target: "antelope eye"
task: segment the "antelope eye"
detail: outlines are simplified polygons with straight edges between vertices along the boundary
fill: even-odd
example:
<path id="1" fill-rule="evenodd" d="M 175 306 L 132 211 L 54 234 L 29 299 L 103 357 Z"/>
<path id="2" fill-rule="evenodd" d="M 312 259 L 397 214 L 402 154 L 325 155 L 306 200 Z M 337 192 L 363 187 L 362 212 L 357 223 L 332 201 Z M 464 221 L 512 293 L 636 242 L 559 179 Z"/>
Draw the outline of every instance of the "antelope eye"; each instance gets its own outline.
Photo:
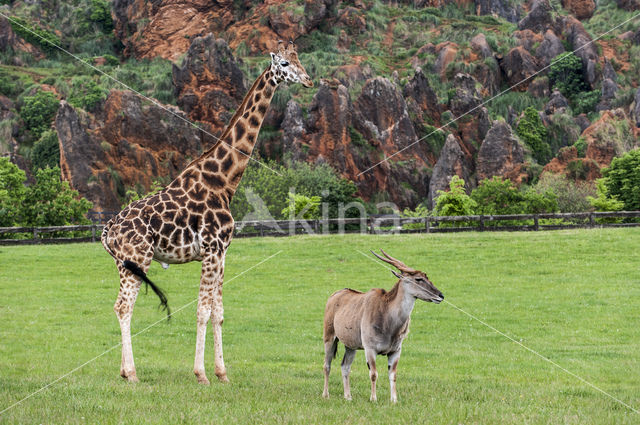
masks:
<path id="1" fill-rule="evenodd" d="M 289 64 L 289 62 L 287 61 L 282 61 L 281 64 L 282 67 L 287 67 Z"/>

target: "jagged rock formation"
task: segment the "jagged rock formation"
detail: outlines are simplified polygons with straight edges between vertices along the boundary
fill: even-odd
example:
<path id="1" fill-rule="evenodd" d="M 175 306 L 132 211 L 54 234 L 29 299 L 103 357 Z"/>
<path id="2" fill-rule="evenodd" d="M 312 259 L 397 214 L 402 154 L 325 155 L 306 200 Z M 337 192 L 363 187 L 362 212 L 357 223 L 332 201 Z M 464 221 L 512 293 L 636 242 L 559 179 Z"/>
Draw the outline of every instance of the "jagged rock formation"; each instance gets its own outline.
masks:
<path id="1" fill-rule="evenodd" d="M 587 19 L 591 18 L 596 8 L 595 0 L 562 0 L 562 6 L 572 14 L 579 20 Z"/>
<path id="2" fill-rule="evenodd" d="M 100 112 L 93 116 L 76 109 L 62 100 L 55 122 L 60 144 L 62 174 L 64 179 L 70 182 L 70 186 L 92 202 L 95 210 L 116 211 L 121 208 L 121 200 L 127 188 L 149 187 L 156 176 L 170 180 L 178 174 L 191 159 L 196 158 L 201 153 L 203 145 L 210 145 L 213 141 L 205 138 L 203 132 L 180 118 L 186 116 L 176 108 L 167 105 L 178 117 L 153 104 L 146 104 L 136 95 L 129 91 L 115 91 L 110 92 Z"/>
<path id="3" fill-rule="evenodd" d="M 496 176 L 501 176 L 509 179 L 519 185 L 527 175 L 523 172 L 523 168 L 525 160 L 525 150 L 513 132 L 510 126 L 505 121 L 495 121 L 482 144 L 478 153 L 477 164 L 476 169 L 478 181 Z"/>
<path id="4" fill-rule="evenodd" d="M 247 91 L 243 74 L 236 59 L 225 41 L 221 39 L 217 39 L 211 34 L 194 39 L 181 66 L 173 65 L 173 80 L 178 106 L 187 113 L 191 120 L 208 122 L 218 129 L 222 130 L 231 117 L 231 112 L 239 105 Z"/>
<path id="5" fill-rule="evenodd" d="M 451 178 L 455 175 L 457 175 L 467 182 L 467 191 L 474 187 L 472 178 L 473 166 L 472 157 L 462 149 L 457 137 L 450 133 L 447 138 L 438 160 L 433 170 L 433 174 L 430 181 L 428 202 L 430 208 L 433 208 L 438 195 L 438 190 L 443 190 L 448 189 Z"/>

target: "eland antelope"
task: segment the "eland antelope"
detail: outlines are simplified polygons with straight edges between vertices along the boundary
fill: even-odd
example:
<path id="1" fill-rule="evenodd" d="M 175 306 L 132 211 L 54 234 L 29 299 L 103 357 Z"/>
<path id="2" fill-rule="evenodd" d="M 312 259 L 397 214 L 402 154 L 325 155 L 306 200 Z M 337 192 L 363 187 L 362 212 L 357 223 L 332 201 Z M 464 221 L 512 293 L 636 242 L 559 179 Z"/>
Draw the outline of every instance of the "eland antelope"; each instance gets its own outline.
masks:
<path id="1" fill-rule="evenodd" d="M 345 344 L 345 354 L 341 365 L 345 399 L 351 400 L 349 376 L 351 366 L 357 350 L 364 349 L 371 382 L 371 401 L 376 401 L 376 382 L 378 375 L 376 367 L 376 355 L 380 354 L 388 356 L 388 370 L 391 402 L 397 402 L 396 381 L 396 371 L 401 352 L 402 342 L 409 332 L 410 317 L 416 298 L 429 302 L 440 303 L 444 298 L 443 294 L 430 282 L 425 273 L 411 268 L 382 251 L 384 258 L 371 251 L 377 258 L 396 267 L 400 272 L 391 271 L 399 280 L 389 292 L 382 289 L 373 289 L 365 293 L 349 289 L 343 289 L 331 294 L 325 307 L 323 337 L 325 350 L 324 373 L 324 386 L 323 397 L 329 398 L 328 383 L 332 360 L 337 354 L 338 340 Z"/>

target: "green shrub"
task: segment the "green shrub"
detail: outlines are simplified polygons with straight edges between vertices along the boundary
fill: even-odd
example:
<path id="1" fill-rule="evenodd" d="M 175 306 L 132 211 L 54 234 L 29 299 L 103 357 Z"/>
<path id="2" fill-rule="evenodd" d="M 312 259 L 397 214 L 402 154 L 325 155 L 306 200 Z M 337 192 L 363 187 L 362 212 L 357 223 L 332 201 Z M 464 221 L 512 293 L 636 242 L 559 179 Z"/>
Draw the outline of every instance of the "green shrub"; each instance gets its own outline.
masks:
<path id="1" fill-rule="evenodd" d="M 8 157 L 0 157 L 0 227 L 9 227 L 19 225 L 20 219 L 20 210 L 24 200 L 25 190 L 24 182 L 26 178 L 25 172 L 21 170 L 14 164 L 10 162 Z"/>
<path id="2" fill-rule="evenodd" d="M 587 144 L 586 140 L 582 137 L 577 138 L 579 139 L 572 145 L 576 148 L 578 158 L 584 158 L 586 154 Z"/>
<path id="3" fill-rule="evenodd" d="M 529 214 L 549 212 L 553 212 L 557 210 L 557 203 L 555 194 L 550 190 L 539 192 L 530 189 L 526 191 L 520 190 L 509 180 L 497 176 L 490 179 L 482 180 L 477 187 L 471 192 L 471 197 L 476 203 L 475 214 L 492 215 L 515 214 Z"/>
<path id="4" fill-rule="evenodd" d="M 573 53 L 563 53 L 554 59 L 550 67 L 549 75 L 550 83 L 552 87 L 559 90 L 569 101 L 573 111 L 575 114 L 595 112 L 595 107 L 601 98 L 601 90 L 595 90 L 592 91 L 584 79 L 582 71 L 582 62 L 580 58 Z"/>
<path id="5" fill-rule="evenodd" d="M 607 190 L 608 196 L 613 199 L 617 199 L 622 202 L 625 210 L 631 211 L 640 210 L 640 149 L 636 149 L 626 153 L 623 157 L 614 158 L 609 167 L 602 170 L 604 178 L 604 184 Z"/>
<path id="6" fill-rule="evenodd" d="M 287 164 L 279 164 L 274 161 L 266 161 L 267 168 L 253 161 L 246 169 L 239 187 L 231 203 L 231 212 L 238 222 L 250 213 L 251 219 L 284 218 L 283 211 L 288 206 L 289 192 L 293 191 L 299 195 L 303 195 L 307 197 L 320 196 L 323 203 L 327 204 L 329 218 L 337 218 L 340 205 L 352 202 L 362 202 L 354 196 L 357 190 L 354 183 L 339 176 L 336 171 L 327 164 L 312 165 L 305 162 L 299 162 L 285 161 Z M 354 208 L 347 211 L 347 216 L 358 216 Z M 270 170 L 275 170 L 277 174 Z"/>
<path id="7" fill-rule="evenodd" d="M 548 143 L 546 142 L 547 130 L 544 126 L 537 110 L 529 106 L 525 111 L 523 116 L 519 122 L 516 131 L 518 135 L 532 151 L 532 155 L 539 164 L 545 164 L 551 159 L 552 155 L 551 149 Z"/>
<path id="8" fill-rule="evenodd" d="M 544 173 L 538 182 L 532 189 L 538 193 L 545 193 L 550 192 L 555 194 L 557 203 L 558 210 L 561 212 L 573 213 L 578 212 L 585 212 L 591 210 L 591 205 L 588 199 L 590 196 L 595 195 L 595 189 L 592 183 L 586 182 L 576 182 L 562 175 L 558 175 L 549 173 Z"/>
<path id="9" fill-rule="evenodd" d="M 40 138 L 34 145 L 30 157 L 32 165 L 32 169 L 35 170 L 42 169 L 48 167 L 50 168 L 59 167 L 60 163 L 60 155 L 58 135 L 55 130 L 45 130 Z"/>
<path id="10" fill-rule="evenodd" d="M 55 226 L 75 224 L 89 224 L 86 214 L 92 206 L 92 202 L 80 197 L 77 191 L 71 189 L 68 182 L 61 180 L 59 167 L 39 169 L 35 176 L 35 183 L 26 188 L 24 200 L 21 211 L 22 225 L 27 226 Z"/>
<path id="11" fill-rule="evenodd" d="M 110 34 L 114 29 L 110 8 L 110 3 L 105 0 L 91 0 L 91 7 L 89 13 L 89 20 L 99 25 L 105 33 Z"/>
<path id="12" fill-rule="evenodd" d="M 61 40 L 57 35 L 38 26 L 34 26 L 25 20 L 19 17 L 12 17 L 10 21 L 11 26 L 14 32 L 30 43 L 40 46 L 45 51 L 51 53 L 58 50 L 55 46 L 59 46 L 61 44 Z"/>
<path id="13" fill-rule="evenodd" d="M 438 190 L 438 196 L 435 207 L 433 212 L 435 216 L 461 216 L 472 215 L 477 205 L 475 201 L 470 196 L 466 194 L 464 187 L 465 181 L 456 175 L 454 175 L 451 180 L 449 186 L 450 190 L 448 191 Z"/>
<path id="14" fill-rule="evenodd" d="M 99 85 L 92 77 L 86 76 L 77 76 L 72 78 L 71 85 L 71 94 L 69 98 L 69 103 L 76 107 L 81 108 L 87 111 L 94 111 L 97 106 L 107 97 L 108 91 Z"/>
<path id="15" fill-rule="evenodd" d="M 281 214 L 286 219 L 302 219 L 311 220 L 320 218 L 320 205 L 322 198 L 319 196 L 306 196 L 289 192 L 288 197 L 288 205 L 282 210 Z"/>
<path id="16" fill-rule="evenodd" d="M 590 196 L 587 198 L 592 207 L 597 211 L 607 212 L 608 211 L 621 211 L 624 207 L 624 202 L 617 199 L 617 196 L 610 196 L 608 190 L 605 179 L 596 179 L 597 195 L 595 198 Z"/>
<path id="17" fill-rule="evenodd" d="M 53 119 L 59 107 L 59 102 L 53 93 L 41 90 L 38 90 L 34 96 L 28 96 L 23 98 L 23 105 L 20 110 L 20 115 L 34 139 L 39 139 L 44 131 L 50 128 Z"/>
<path id="18" fill-rule="evenodd" d="M 570 98 L 576 93 L 587 90 L 588 86 L 584 80 L 582 72 L 582 62 L 580 58 L 573 53 L 562 53 L 552 60 L 549 72 L 549 78 L 551 87 L 559 90 L 565 97 Z"/>

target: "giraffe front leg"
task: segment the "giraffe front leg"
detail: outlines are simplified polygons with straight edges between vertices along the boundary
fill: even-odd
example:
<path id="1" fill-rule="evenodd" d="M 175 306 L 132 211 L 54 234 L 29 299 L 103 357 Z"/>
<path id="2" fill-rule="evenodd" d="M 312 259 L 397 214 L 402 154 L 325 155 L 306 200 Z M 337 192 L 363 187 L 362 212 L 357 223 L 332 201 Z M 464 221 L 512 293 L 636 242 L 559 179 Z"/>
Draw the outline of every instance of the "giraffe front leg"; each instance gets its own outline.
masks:
<path id="1" fill-rule="evenodd" d="M 207 324 L 211 315 L 211 304 L 210 299 L 203 297 L 202 284 L 201 285 L 197 311 L 197 323 L 196 348 L 194 366 L 194 373 L 196 376 L 199 383 L 207 385 L 210 383 L 206 375 L 204 363 L 204 356 Z"/>
<path id="2" fill-rule="evenodd" d="M 209 384 L 205 371 L 204 358 L 206 333 L 207 323 L 211 318 L 213 327 L 215 356 L 215 372 L 220 380 L 226 381 L 226 372 L 222 358 L 222 341 L 221 330 L 223 309 L 222 308 L 222 282 L 224 259 L 224 254 L 209 254 L 203 260 L 201 281 L 199 295 L 197 314 L 197 330 L 196 349 L 194 367 L 194 372 L 200 383 Z"/>
<path id="3" fill-rule="evenodd" d="M 211 319 L 212 323 L 214 342 L 215 370 L 215 374 L 221 382 L 229 382 L 223 358 L 222 333 L 223 316 L 224 312 L 222 298 L 222 279 L 220 279 L 219 283 L 214 293 L 212 315 Z"/>

